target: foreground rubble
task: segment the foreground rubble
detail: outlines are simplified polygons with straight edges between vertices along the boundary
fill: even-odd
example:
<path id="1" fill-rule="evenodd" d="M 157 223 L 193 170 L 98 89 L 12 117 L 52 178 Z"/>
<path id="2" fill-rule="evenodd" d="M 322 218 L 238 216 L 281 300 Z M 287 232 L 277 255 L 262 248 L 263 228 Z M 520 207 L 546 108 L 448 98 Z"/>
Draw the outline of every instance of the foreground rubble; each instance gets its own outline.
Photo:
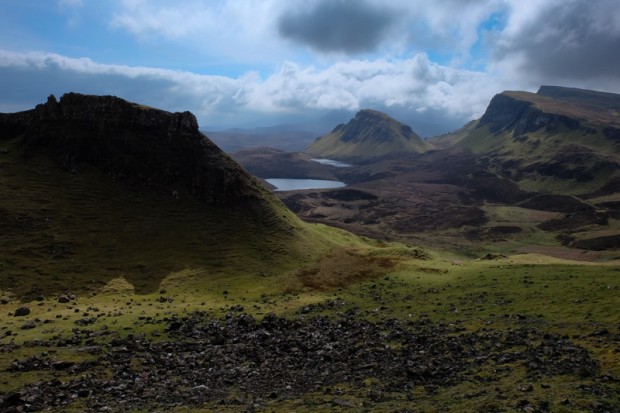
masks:
<path id="1" fill-rule="evenodd" d="M 617 379 L 605 374 L 584 348 L 574 343 L 569 337 L 548 333 L 526 324 L 517 329 L 468 331 L 458 323 L 436 323 L 425 317 L 413 321 L 387 320 L 373 322 L 360 318 L 354 310 L 335 318 L 302 316 L 290 319 L 267 315 L 260 321 L 241 311 L 219 319 L 205 313 L 196 313 L 186 317 L 158 320 L 166 326 L 166 334 L 153 333 L 149 338 L 144 334 L 116 337 L 105 330 L 75 329 L 72 338 L 23 344 L 41 350 L 41 354 L 14 361 L 7 369 L 12 372 L 43 372 L 56 378 L 26 385 L 17 392 L 0 394 L 0 410 L 4 412 L 36 411 L 54 409 L 62 410 L 77 403 L 89 411 L 165 410 L 178 406 L 235 406 L 238 411 L 259 409 L 274 401 L 301 400 L 308 394 L 323 394 L 334 408 L 369 408 L 399 395 L 405 400 L 413 398 L 413 390 L 422 388 L 428 394 L 468 381 L 480 383 L 498 382 L 517 366 L 525 369 L 525 378 L 516 390 L 526 397 L 534 387 L 550 388 L 544 381 L 559 375 L 572 376 L 589 384 L 588 392 L 597 392 L 601 401 L 619 385 Z M 501 391 L 491 395 L 482 389 L 479 394 L 466 394 L 462 397 L 486 397 L 492 400 L 500 400 L 521 411 L 550 411 L 549 403 L 529 401 L 527 397 L 508 401 Z M 76 353 L 88 355 L 85 361 L 58 360 L 45 349 L 75 347 Z M 590 409 L 594 411 L 619 411 L 615 407 L 603 401 Z M 620 335 L 601 330 L 600 336 L 618 343 Z M 1 351 L 14 351 L 16 346 L 5 345 Z"/>

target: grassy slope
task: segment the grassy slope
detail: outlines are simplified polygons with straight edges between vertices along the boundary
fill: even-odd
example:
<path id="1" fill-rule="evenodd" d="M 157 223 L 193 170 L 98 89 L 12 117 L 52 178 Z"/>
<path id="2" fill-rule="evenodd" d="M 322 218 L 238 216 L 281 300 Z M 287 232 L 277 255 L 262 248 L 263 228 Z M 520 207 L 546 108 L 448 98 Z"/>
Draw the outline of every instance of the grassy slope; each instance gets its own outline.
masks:
<path id="1" fill-rule="evenodd" d="M 315 155 L 330 158 L 344 158 L 357 157 L 364 158 L 381 156 L 394 153 L 407 152 L 419 153 L 424 152 L 427 148 L 423 145 L 417 143 L 403 138 L 396 141 L 386 142 L 377 142 L 370 139 L 359 142 L 354 141 L 346 142 L 341 142 L 342 132 L 335 132 L 324 136 L 317 140 L 308 148 L 304 152 Z"/>
<path id="2" fill-rule="evenodd" d="M 64 173 L 43 156 L 24 162 L 19 159 L 17 149 L 9 146 L 8 153 L 0 156 L 0 200 L 3 230 L 0 239 L 1 278 L 0 287 L 28 300 L 40 294 L 53 295 L 82 284 L 95 291 L 114 278 L 125 278 L 139 294 L 157 291 L 160 283 L 172 273 L 187 270 L 204 272 L 208 276 L 237 273 L 279 272 L 306 260 L 314 259 L 325 250 L 337 244 L 303 223 L 270 194 L 265 194 L 272 202 L 256 211 L 209 207 L 191 199 L 176 199 L 169 195 L 135 190 L 114 183 L 94 170 L 85 169 L 76 174 Z"/>
<path id="3" fill-rule="evenodd" d="M 195 310 L 209 311 L 216 316 L 228 313 L 232 305 L 242 305 L 246 311 L 259 318 L 270 312 L 286 316 L 296 316 L 301 308 L 323 303 L 333 304 L 316 308 L 308 317 L 318 314 L 332 315 L 355 308 L 362 317 L 372 319 L 396 318 L 404 321 L 428 317 L 432 322 L 456 324 L 471 332 L 498 331 L 506 332 L 523 328 L 535 328 L 569 337 L 577 344 L 587 348 L 605 374 L 620 376 L 620 358 L 611 340 L 590 334 L 606 329 L 617 335 L 617 309 L 620 304 L 620 274 L 615 264 L 587 264 L 549 259 L 543 256 L 526 255 L 491 261 L 468 261 L 449 256 L 434 255 L 431 260 L 416 259 L 412 248 L 378 243 L 373 254 L 366 250 L 366 255 L 400 257 L 397 265 L 384 269 L 381 277 L 368 280 L 347 280 L 347 287 L 337 283 L 341 275 L 333 267 L 334 261 L 328 258 L 299 271 L 268 277 L 255 275 L 221 276 L 208 280 L 189 270 L 175 273 L 162 282 L 165 293 L 138 294 L 122 279 L 113 280 L 96 295 L 78 298 L 75 302 L 63 305 L 47 299 L 40 305 L 34 305 L 30 319 L 54 320 L 53 324 L 43 324 L 32 330 L 18 330 L 24 320 L 6 316 L 0 322 L 2 331 L 9 329 L 18 334 L 2 339 L 3 343 L 69 335 L 75 321 L 88 311 L 98 319 L 86 329 L 96 332 L 104 329 L 111 333 L 110 339 L 132 333 L 158 334 L 164 339 L 167 323 L 150 324 L 142 320 L 175 314 L 183 315 Z M 587 390 L 596 380 L 572 375 L 533 378 L 525 376 L 525 366 L 501 363 L 501 373 L 480 369 L 477 376 L 494 378 L 489 381 L 473 378 L 429 393 L 421 386 L 413 388 L 408 394 L 390 393 L 384 402 L 374 404 L 372 411 L 390 411 L 415 407 L 415 411 L 512 411 L 517 401 L 526 398 L 535 405 L 547 402 L 553 411 L 574 412 L 588 410 L 600 398 Z M 333 411 L 333 394 L 312 393 L 296 399 L 282 398 L 266 401 L 266 411 Z M 18 353 L 0 353 L 0 364 L 8 366 L 12 360 L 47 351 L 57 360 L 84 360 L 91 356 L 80 352 L 79 348 L 43 348 L 35 346 L 21 347 Z M 0 372 L 0 391 L 10 390 L 25 382 L 52 379 L 53 373 L 44 371 L 31 373 Z M 366 387 L 358 387 L 346 382 L 337 387 L 346 400 L 360 403 L 367 399 L 367 389 L 382 386 L 369 376 Z M 334 287 L 318 290 L 304 285 L 305 274 L 317 265 L 321 266 L 323 281 Z M 518 388 L 532 383 L 535 390 L 525 395 Z M 618 396 L 605 399 L 609 403 L 620 406 Z M 71 373 L 61 371 L 60 380 L 70 380 Z M 212 405 L 204 408 L 226 411 L 226 407 Z M 177 411 L 204 411 L 199 409 L 181 408 Z M 563 399 L 570 399 L 570 406 L 560 404 Z M 161 303 L 159 297 L 168 297 L 172 299 Z M 72 406 L 79 412 L 79 401 Z M 94 313 L 87 306 L 98 307 Z M 414 406 L 407 397 L 414 396 Z"/>
<path id="4" fill-rule="evenodd" d="M 365 111 L 372 114 L 373 122 L 361 119 L 360 113 L 343 128 L 335 130 L 315 140 L 304 152 L 316 156 L 338 158 L 370 158 L 403 152 L 422 153 L 427 151 L 431 146 L 420 138 L 415 133 L 399 122 L 382 113 L 374 111 Z M 357 122 L 364 122 L 368 124 L 352 139 L 344 139 L 351 133 L 349 129 L 358 127 Z"/>

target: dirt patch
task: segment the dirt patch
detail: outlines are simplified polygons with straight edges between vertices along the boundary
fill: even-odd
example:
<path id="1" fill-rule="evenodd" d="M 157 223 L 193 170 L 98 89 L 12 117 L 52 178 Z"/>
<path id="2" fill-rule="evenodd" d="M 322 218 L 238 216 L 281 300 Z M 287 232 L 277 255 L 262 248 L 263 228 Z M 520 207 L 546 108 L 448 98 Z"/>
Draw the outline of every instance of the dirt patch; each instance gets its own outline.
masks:
<path id="1" fill-rule="evenodd" d="M 535 254 L 539 254 L 561 259 L 577 261 L 599 261 L 602 257 L 600 252 L 576 249 L 576 248 L 531 245 L 519 249 L 515 252 L 519 252 Z"/>
<path id="2" fill-rule="evenodd" d="M 609 236 L 604 236 L 587 239 L 578 240 L 573 242 L 571 246 L 575 248 L 591 250 L 595 251 L 614 250 L 620 248 L 620 235 L 613 235 Z"/>
<path id="3" fill-rule="evenodd" d="M 575 231 L 582 227 L 590 225 L 607 225 L 608 219 L 607 214 L 590 211 L 583 211 L 585 212 L 580 212 L 569 214 L 561 218 L 553 219 L 542 223 L 537 226 L 540 229 L 544 231 Z"/>
<path id="4" fill-rule="evenodd" d="M 566 195 L 538 194 L 516 205 L 525 208 L 546 211 L 556 212 L 571 213 L 587 211 L 593 211 L 593 208 L 587 204 L 572 196 Z"/>
<path id="5" fill-rule="evenodd" d="M 497 241 L 504 240 L 506 236 L 520 233 L 524 230 L 518 226 L 507 226 L 499 226 L 484 228 L 477 228 L 464 232 L 465 237 L 470 240 L 492 240 Z"/>
<path id="6" fill-rule="evenodd" d="M 403 256 L 375 256 L 360 252 L 351 250 L 339 250 L 332 252 L 315 265 L 298 270 L 295 274 L 295 278 L 300 287 L 318 290 L 327 290 L 346 286 L 352 283 L 363 281 L 383 276 L 404 260 Z"/>

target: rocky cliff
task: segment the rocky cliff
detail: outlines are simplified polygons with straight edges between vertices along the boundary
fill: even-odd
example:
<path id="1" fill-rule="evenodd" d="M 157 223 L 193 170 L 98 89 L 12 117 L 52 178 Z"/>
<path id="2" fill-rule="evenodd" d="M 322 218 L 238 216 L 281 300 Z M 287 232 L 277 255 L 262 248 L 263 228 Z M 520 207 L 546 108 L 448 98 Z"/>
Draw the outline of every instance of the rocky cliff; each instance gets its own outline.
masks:
<path id="1" fill-rule="evenodd" d="M 494 97 L 478 124 L 478 128 L 487 126 L 492 134 L 502 131 L 513 131 L 513 136 L 516 137 L 545 128 L 558 128 L 563 126 L 572 129 L 577 129 L 580 125 L 579 120 L 551 108 L 545 108 L 551 104 L 553 99 L 526 92 L 504 92 Z"/>
<path id="2" fill-rule="evenodd" d="M 65 170 L 79 173 L 80 169 L 86 166 L 93 166 L 101 169 L 114 180 L 128 184 L 146 186 L 166 191 L 177 196 L 188 193 L 209 204 L 228 204 L 243 201 L 260 200 L 265 194 L 257 181 L 225 154 L 204 135 L 199 132 L 195 116 L 189 112 L 173 113 L 129 102 L 113 96 L 91 96 L 68 92 L 58 102 L 54 96 L 32 110 L 0 116 L 0 141 L 20 138 L 19 147 L 26 159 L 47 153 Z"/>
<path id="3" fill-rule="evenodd" d="M 502 131 L 513 131 L 513 137 L 537 131 L 544 128 L 552 132 L 564 128 L 571 130 L 583 128 L 585 132 L 592 134 L 598 129 L 608 138 L 614 140 L 620 140 L 620 95 L 609 93 L 579 89 L 554 86 L 541 86 L 537 93 L 507 91 L 497 95 L 493 98 L 486 111 L 478 123 L 478 127 L 488 126 L 490 132 L 495 133 Z"/>

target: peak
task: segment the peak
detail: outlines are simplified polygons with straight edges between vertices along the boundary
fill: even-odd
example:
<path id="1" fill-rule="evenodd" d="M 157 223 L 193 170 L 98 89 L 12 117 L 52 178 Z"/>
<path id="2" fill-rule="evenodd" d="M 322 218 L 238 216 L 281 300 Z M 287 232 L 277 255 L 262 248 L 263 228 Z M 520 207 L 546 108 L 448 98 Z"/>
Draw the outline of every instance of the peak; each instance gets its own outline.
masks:
<path id="1" fill-rule="evenodd" d="M 346 124 L 341 124 L 334 128 L 331 133 L 319 138 L 305 151 L 314 156 L 341 158 L 370 158 L 397 153 L 408 152 L 420 153 L 428 150 L 428 145 L 407 125 L 400 122 L 381 112 L 370 109 L 362 109 Z"/>
<path id="2" fill-rule="evenodd" d="M 361 116 L 368 116 L 377 117 L 388 118 L 390 117 L 386 114 L 382 112 L 376 110 L 370 109 L 363 109 L 358 112 L 357 111 L 356 117 Z"/>

